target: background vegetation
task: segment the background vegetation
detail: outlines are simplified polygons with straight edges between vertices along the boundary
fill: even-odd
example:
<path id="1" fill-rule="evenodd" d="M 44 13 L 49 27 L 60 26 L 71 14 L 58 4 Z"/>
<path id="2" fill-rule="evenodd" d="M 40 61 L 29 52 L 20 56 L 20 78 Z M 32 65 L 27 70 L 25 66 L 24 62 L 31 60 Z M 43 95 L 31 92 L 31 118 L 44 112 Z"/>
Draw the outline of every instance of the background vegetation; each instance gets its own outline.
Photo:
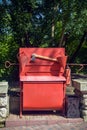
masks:
<path id="1" fill-rule="evenodd" d="M 16 56 L 18 52 L 19 47 L 64 47 L 66 48 L 66 52 L 69 57 L 68 59 L 68 63 L 82 63 L 87 64 L 87 0 L 36 0 L 0 0 L 0 80 L 5 79 L 14 80 L 18 80 L 18 66 L 9 68 L 10 69 L 6 69 L 4 65 L 5 61 L 8 60 L 12 62 L 18 62 Z M 87 71 L 83 71 L 86 73 Z"/>

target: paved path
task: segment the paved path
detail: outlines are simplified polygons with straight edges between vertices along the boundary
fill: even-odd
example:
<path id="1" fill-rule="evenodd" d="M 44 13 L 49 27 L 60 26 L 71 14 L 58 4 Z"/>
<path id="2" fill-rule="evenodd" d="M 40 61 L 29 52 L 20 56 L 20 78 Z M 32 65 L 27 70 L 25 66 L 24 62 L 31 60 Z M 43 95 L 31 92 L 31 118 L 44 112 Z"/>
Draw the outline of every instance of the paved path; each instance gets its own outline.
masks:
<path id="1" fill-rule="evenodd" d="M 2 128 L 0 128 L 2 130 L 87 130 L 87 123 L 83 122 L 84 123 L 65 123 L 55 124 L 51 125 L 53 124 L 49 125 L 42 125 L 28 126 L 14 127 Z"/>

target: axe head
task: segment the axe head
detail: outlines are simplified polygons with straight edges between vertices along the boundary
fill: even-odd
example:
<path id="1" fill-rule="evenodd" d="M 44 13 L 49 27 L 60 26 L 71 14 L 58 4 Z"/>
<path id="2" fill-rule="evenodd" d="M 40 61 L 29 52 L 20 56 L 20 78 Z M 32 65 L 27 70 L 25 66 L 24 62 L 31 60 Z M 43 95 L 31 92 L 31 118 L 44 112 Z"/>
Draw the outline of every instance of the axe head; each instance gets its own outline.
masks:
<path id="1" fill-rule="evenodd" d="M 31 55 L 31 60 L 29 61 L 34 62 L 36 58 L 34 54 Z"/>

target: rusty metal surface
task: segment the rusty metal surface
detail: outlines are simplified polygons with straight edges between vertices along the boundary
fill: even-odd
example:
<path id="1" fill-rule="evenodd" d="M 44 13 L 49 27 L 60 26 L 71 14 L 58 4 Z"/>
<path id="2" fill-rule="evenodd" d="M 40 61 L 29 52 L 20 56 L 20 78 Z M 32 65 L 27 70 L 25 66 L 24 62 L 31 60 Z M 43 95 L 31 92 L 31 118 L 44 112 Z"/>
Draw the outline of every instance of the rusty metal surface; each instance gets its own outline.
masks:
<path id="1" fill-rule="evenodd" d="M 75 66 L 78 67 L 79 65 L 78 74 L 81 70 L 85 69 L 83 68 L 87 66 L 87 64 L 82 64 L 70 63 L 66 64 L 71 67 L 71 66 Z"/>

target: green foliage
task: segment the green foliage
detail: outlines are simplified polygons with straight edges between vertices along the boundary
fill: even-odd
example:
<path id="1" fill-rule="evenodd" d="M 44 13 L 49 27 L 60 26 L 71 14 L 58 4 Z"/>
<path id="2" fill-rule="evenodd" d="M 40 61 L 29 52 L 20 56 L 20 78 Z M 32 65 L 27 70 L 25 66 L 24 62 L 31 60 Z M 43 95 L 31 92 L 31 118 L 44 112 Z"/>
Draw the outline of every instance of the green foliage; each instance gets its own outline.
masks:
<path id="1" fill-rule="evenodd" d="M 0 42 L 0 46 L 1 44 L 0 49 L 0 77 L 1 81 L 3 79 L 8 79 L 9 77 L 9 80 L 14 79 L 15 80 L 18 79 L 17 72 L 14 70 L 18 70 L 18 68 L 16 69 L 17 68 L 13 69 L 13 67 L 12 67 L 8 69 L 5 68 L 5 62 L 9 60 L 10 61 L 14 63 L 14 62 L 18 62 L 17 59 L 16 55 L 18 52 L 18 48 L 19 48 L 18 44 L 15 43 L 13 37 L 12 36 L 8 36 L 7 38 L 2 41 L 4 42 Z M 15 79 L 14 78 L 15 76 Z"/>
<path id="2" fill-rule="evenodd" d="M 18 80 L 18 67 L 12 67 L 8 69 L 4 68 L 4 64 L 6 60 L 10 60 L 12 62 L 18 62 L 16 56 L 18 52 L 19 47 L 65 47 L 66 51 L 69 56 L 69 58 L 71 57 L 78 47 L 80 43 L 80 41 L 85 31 L 86 33 L 87 31 L 87 0 L 82 1 L 82 0 L 64 0 L 60 1 L 58 0 L 53 1 L 51 0 L 22 0 L 9 0 L 9 2 L 7 2 L 3 0 L 3 1 L 0 5 L 0 78 L 4 78 L 7 79 L 7 78 L 16 80 L 17 78 Z M 86 51 L 87 47 L 86 36 L 84 40 L 84 43 L 80 49 L 79 47 L 79 52 L 77 57 L 75 58 L 75 62 L 78 63 L 87 63 L 86 58 L 87 60 L 87 55 Z M 82 54 L 84 54 L 84 58 L 83 56 Z"/>
<path id="3" fill-rule="evenodd" d="M 86 61 L 87 57 L 87 41 L 86 43 L 81 49 L 79 52 L 78 56 L 77 56 L 75 61 L 79 63 L 80 65 L 80 63 L 87 64 L 87 59 Z"/>

